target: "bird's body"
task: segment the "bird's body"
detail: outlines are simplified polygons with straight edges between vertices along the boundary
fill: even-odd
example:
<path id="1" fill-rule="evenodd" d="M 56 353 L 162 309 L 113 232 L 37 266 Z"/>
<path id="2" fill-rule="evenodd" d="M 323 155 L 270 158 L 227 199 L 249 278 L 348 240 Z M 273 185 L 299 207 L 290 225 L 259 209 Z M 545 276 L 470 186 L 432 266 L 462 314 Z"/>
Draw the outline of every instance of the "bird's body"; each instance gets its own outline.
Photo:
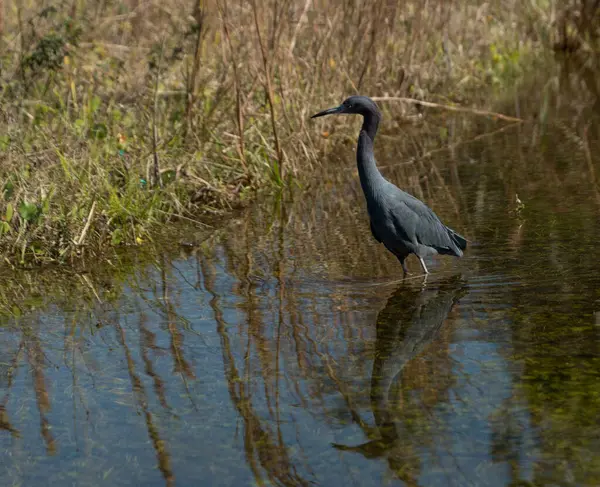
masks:
<path id="1" fill-rule="evenodd" d="M 372 234 L 377 241 L 384 244 L 386 248 L 398 258 L 406 275 L 408 273 L 405 264 L 406 257 L 414 253 L 419 259 L 424 273 L 428 273 L 424 260 L 428 256 L 439 254 L 452 255 L 461 258 L 466 247 L 466 239 L 444 225 L 429 207 L 413 196 L 403 191 L 383 177 L 376 165 L 373 146 L 381 115 L 376 105 L 370 98 L 362 96 L 351 96 L 341 106 L 317 113 L 314 117 L 337 113 L 353 113 L 362 115 L 364 119 L 358 140 L 357 155 L 357 162 L 361 186 L 366 200 Z"/>

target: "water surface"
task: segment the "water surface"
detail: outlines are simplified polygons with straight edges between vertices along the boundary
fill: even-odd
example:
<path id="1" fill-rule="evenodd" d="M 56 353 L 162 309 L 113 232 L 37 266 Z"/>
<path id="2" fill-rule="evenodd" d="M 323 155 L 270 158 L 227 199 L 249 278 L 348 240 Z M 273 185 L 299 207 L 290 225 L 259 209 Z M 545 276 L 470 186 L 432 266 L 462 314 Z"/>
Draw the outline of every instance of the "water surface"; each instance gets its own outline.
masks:
<path id="1" fill-rule="evenodd" d="M 1 303 L 6 312 L 0 327 L 0 474 L 3 485 L 216 485 L 347 486 L 384 485 L 413 486 L 600 485 L 600 262 L 596 251 L 600 236 L 600 204 L 594 136 L 582 140 L 578 129 L 555 125 L 544 128 L 517 125 L 425 158 L 409 161 L 396 152 L 394 139 L 382 137 L 377 154 L 387 177 L 427 201 L 447 223 L 471 240 L 464 259 L 441 258 L 431 262 L 429 278 L 402 279 L 400 265 L 371 238 L 351 148 L 347 145 L 336 167 L 311 187 L 260 203 L 212 234 L 190 232 L 187 238 L 198 246 L 157 256 L 154 263 L 139 263 L 115 280 L 80 274 L 36 285 L 36 273 L 23 274 L 20 300 Z M 443 138 L 460 122 L 441 120 Z M 488 124 L 480 132 L 497 130 L 499 125 Z M 418 272 L 418 261 L 410 259 L 409 268 Z"/>

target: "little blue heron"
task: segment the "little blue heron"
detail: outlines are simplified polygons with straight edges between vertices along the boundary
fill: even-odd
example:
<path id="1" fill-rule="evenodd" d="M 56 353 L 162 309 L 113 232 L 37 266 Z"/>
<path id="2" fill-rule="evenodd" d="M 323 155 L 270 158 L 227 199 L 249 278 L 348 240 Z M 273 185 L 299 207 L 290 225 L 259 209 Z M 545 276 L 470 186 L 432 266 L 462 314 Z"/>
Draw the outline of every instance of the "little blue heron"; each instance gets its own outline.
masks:
<path id="1" fill-rule="evenodd" d="M 373 147 L 375 138 L 381 118 L 381 113 L 374 101 L 365 96 L 350 96 L 339 106 L 322 111 L 312 116 L 314 118 L 332 114 L 358 114 L 363 116 L 363 124 L 358 138 L 357 155 L 357 162 L 361 186 L 366 199 L 372 234 L 377 241 L 384 244 L 387 249 L 399 259 L 405 276 L 409 273 L 404 263 L 408 254 L 414 254 L 419 258 L 424 274 L 429 274 L 424 261 L 425 257 L 440 254 L 461 257 L 467 245 L 466 239 L 442 223 L 434 212 L 425 204 L 413 196 L 403 191 L 385 179 L 377 168 Z"/>

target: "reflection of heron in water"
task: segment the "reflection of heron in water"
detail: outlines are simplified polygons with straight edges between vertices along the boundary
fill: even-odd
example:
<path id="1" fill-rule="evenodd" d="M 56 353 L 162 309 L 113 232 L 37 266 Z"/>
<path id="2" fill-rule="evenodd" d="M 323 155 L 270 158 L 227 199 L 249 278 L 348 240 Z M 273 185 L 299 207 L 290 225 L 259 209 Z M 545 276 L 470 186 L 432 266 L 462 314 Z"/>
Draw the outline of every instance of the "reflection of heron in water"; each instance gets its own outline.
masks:
<path id="1" fill-rule="evenodd" d="M 369 458 L 381 457 L 393 448 L 394 444 L 400 437 L 394 419 L 394 403 L 389 399 L 392 386 L 398 387 L 404 367 L 424 350 L 435 338 L 452 308 L 466 292 L 466 284 L 458 275 L 422 289 L 410 287 L 403 283 L 388 300 L 385 307 L 378 313 L 375 352 L 371 382 L 370 401 L 379 437 L 357 446 L 334 444 L 337 449 L 360 453 Z M 389 458 L 390 466 L 396 471 L 392 463 L 397 463 Z"/>

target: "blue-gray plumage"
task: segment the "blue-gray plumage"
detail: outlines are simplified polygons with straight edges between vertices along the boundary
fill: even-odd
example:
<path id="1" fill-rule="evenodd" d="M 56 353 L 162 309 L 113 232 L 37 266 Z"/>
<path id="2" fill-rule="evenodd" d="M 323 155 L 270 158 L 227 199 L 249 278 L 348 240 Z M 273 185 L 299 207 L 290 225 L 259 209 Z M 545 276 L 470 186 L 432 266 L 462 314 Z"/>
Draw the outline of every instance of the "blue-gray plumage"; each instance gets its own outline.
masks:
<path id="1" fill-rule="evenodd" d="M 365 96 L 350 96 L 338 107 L 328 109 L 311 116 L 315 118 L 331 114 L 358 114 L 363 116 L 363 124 L 358 138 L 357 161 L 360 180 L 366 200 L 372 234 L 377 241 L 384 244 L 387 249 L 397 257 L 401 264 L 405 275 L 409 274 L 404 261 L 409 254 L 414 254 L 419 258 L 424 274 L 428 273 L 424 258 L 432 255 L 441 254 L 461 257 L 467 245 L 466 239 L 442 223 L 434 212 L 425 204 L 413 196 L 403 191 L 385 179 L 378 170 L 374 155 L 373 144 L 381 118 L 381 113 L 374 101 Z"/>

